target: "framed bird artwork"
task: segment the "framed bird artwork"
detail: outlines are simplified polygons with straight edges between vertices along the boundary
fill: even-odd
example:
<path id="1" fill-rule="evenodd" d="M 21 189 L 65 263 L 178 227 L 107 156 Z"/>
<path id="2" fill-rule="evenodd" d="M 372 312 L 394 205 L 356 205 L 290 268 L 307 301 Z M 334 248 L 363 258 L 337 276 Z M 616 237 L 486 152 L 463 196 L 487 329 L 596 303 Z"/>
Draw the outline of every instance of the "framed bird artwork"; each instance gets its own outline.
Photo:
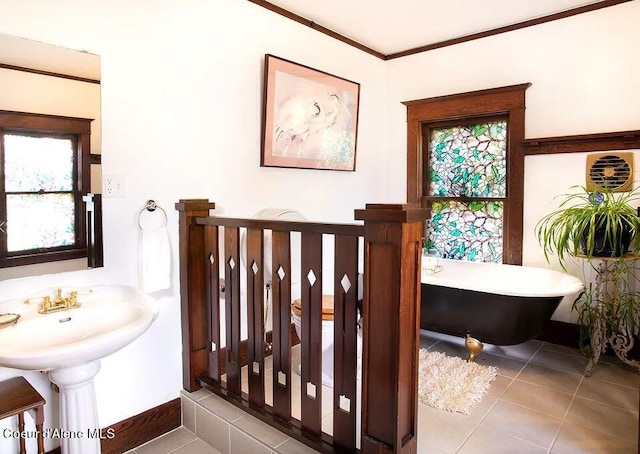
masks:
<path id="1" fill-rule="evenodd" d="M 340 77 L 267 54 L 265 58 L 264 87 L 264 103 L 262 136 L 261 167 L 283 167 L 351 171 L 355 171 L 358 116 L 360 84 Z"/>

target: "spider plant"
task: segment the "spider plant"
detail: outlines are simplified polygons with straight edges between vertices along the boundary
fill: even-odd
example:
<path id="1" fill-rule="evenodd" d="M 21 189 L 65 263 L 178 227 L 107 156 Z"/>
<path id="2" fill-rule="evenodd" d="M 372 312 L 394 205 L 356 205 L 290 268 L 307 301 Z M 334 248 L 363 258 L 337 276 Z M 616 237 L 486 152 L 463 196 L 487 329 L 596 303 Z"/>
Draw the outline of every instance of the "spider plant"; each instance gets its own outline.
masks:
<path id="1" fill-rule="evenodd" d="M 544 251 L 545 258 L 550 262 L 550 255 L 556 254 L 561 267 L 566 270 L 565 263 L 566 256 L 604 257 L 618 257 L 626 254 L 633 238 L 632 251 L 637 250 L 639 245 L 640 218 L 631 203 L 639 199 L 636 190 L 628 192 L 616 192 L 603 188 L 591 192 L 584 186 L 571 186 L 572 193 L 564 194 L 559 209 L 543 217 L 535 227 L 535 233 Z"/>
<path id="2" fill-rule="evenodd" d="M 583 290 L 574 302 L 572 308 L 578 315 L 579 338 L 581 350 L 591 358 L 588 374 L 600 355 L 610 345 L 618 357 L 627 363 L 626 353 L 633 343 L 633 337 L 640 326 L 640 294 L 635 290 L 638 283 L 636 261 L 634 256 L 629 260 L 622 257 L 630 250 L 636 256 L 640 246 L 640 218 L 632 204 L 639 198 L 635 191 L 615 193 L 605 188 L 590 192 L 583 186 L 573 186 L 570 193 L 564 194 L 559 209 L 543 217 L 535 227 L 537 238 L 543 248 L 546 260 L 550 262 L 550 255 L 555 253 L 562 268 L 565 269 L 565 256 L 582 256 L 586 258 L 584 265 L 590 265 L 596 273 L 595 282 L 587 282 Z M 609 257 L 619 257 L 616 261 Z"/>

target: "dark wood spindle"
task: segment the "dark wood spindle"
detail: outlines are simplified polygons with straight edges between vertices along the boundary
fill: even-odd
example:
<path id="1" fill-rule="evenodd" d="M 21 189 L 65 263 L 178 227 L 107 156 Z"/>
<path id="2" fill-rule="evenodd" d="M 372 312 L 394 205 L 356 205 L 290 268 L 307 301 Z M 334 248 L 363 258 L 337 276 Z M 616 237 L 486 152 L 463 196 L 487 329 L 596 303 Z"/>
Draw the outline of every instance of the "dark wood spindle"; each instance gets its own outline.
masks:
<path id="1" fill-rule="evenodd" d="M 211 205 L 205 201 L 188 201 L 175 205 L 180 211 L 181 296 L 182 300 L 185 390 L 193 391 L 202 384 L 240 408 L 321 452 L 355 452 L 356 440 L 362 436 L 362 453 L 415 453 L 417 449 L 417 376 L 419 336 L 420 244 L 425 210 L 410 205 L 368 205 L 366 210 L 356 210 L 356 218 L 366 221 L 364 226 L 213 217 L 205 215 Z M 334 235 L 335 246 L 333 286 L 334 314 L 334 425 L 332 438 L 322 432 L 322 327 L 323 235 Z M 291 327 L 292 275 L 291 262 L 291 232 L 301 232 L 301 293 L 302 311 L 301 350 L 301 420 L 291 419 Z M 273 372 L 273 407 L 264 404 L 264 279 L 264 229 L 272 231 Z M 365 245 L 362 434 L 356 432 L 357 377 L 358 238 L 364 235 Z M 216 315 L 219 311 L 218 273 L 224 262 L 226 287 L 226 387 L 216 380 L 225 365 L 210 349 L 216 343 Z M 241 353 L 240 294 L 247 292 L 248 343 L 249 353 L 243 360 Z M 247 288 L 240 289 L 240 229 L 247 229 Z M 242 394 L 241 366 L 249 367 L 249 395 Z M 224 228 L 224 255 L 219 252 L 223 247 L 217 240 L 220 226 Z"/>
<path id="2" fill-rule="evenodd" d="M 247 312 L 248 334 L 248 368 L 249 402 L 254 405 L 260 407 L 264 406 L 265 401 L 264 388 L 264 337 L 265 333 L 264 324 L 264 275 L 263 230 L 254 228 L 247 228 L 246 270 L 247 276 Z"/>
<path id="3" fill-rule="evenodd" d="M 237 395 L 241 395 L 241 391 L 240 332 L 241 321 L 240 306 L 240 297 L 241 293 L 240 284 L 240 275 L 239 228 L 225 227 L 225 307 L 226 329 L 226 375 L 227 389 L 231 392 Z"/>
<path id="4" fill-rule="evenodd" d="M 356 449 L 356 421 L 357 331 L 358 264 L 358 236 L 351 236 L 335 235 L 334 295 L 334 392 L 333 415 L 333 436 L 334 444 L 351 452 Z"/>
<path id="5" fill-rule="evenodd" d="M 272 267 L 273 277 L 272 281 L 273 337 L 272 341 L 273 347 L 273 412 L 278 417 L 288 421 L 291 417 L 291 343 L 291 266 L 290 233 L 282 231 L 272 230 Z"/>
<path id="6" fill-rule="evenodd" d="M 220 290 L 219 267 L 219 251 L 218 226 L 204 226 L 204 256 L 205 266 L 207 270 L 206 277 L 206 287 L 207 291 L 206 298 L 208 302 L 207 307 L 207 317 L 210 347 L 208 366 L 208 375 L 217 382 L 220 382 L 221 369 L 220 364 Z"/>
<path id="7" fill-rule="evenodd" d="M 322 370 L 322 327 L 321 323 L 322 307 L 322 233 L 301 232 L 301 262 L 302 266 L 301 281 L 301 302 L 302 306 L 301 325 L 301 421 L 303 430 L 317 435 L 321 434 Z"/>

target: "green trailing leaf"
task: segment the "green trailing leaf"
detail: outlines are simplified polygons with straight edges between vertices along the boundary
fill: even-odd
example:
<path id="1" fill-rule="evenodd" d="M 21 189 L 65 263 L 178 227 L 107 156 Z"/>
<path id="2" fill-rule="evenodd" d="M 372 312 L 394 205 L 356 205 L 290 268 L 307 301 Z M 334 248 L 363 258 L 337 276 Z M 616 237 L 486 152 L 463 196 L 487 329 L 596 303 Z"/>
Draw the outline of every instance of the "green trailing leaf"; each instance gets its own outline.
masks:
<path id="1" fill-rule="evenodd" d="M 559 209 L 543 217 L 537 224 L 535 228 L 536 237 L 543 248 L 545 258 L 549 261 L 551 255 L 556 255 L 561 266 L 565 269 L 565 256 L 570 255 L 574 256 L 583 255 L 589 258 L 594 256 L 598 239 L 597 235 L 601 230 L 603 234 L 602 242 L 612 246 L 614 255 L 620 255 L 627 251 L 621 251 L 620 241 L 624 230 L 628 229 L 633 240 L 631 249 L 637 252 L 639 236 L 635 234 L 640 230 L 640 219 L 637 215 L 636 209 L 629 203 L 638 199 L 637 194 L 633 191 L 625 193 L 614 193 L 605 189 L 598 191 L 603 194 L 602 202 L 594 204 L 590 193 L 584 186 L 573 186 L 574 192 L 564 195 Z"/>

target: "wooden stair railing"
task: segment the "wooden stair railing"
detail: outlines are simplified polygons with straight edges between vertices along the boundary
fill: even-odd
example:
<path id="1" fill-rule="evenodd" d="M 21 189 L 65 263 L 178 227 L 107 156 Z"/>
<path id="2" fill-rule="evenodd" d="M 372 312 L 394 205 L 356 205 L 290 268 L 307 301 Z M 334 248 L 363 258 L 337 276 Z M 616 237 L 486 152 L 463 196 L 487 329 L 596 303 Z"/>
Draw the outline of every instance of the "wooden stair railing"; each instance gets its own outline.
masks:
<path id="1" fill-rule="evenodd" d="M 420 251 L 424 210 L 401 205 L 367 205 L 366 210 L 356 210 L 356 217 L 365 221 L 365 225 L 330 224 L 227 218 L 208 216 L 215 204 L 200 200 L 181 200 L 176 206 L 180 214 L 180 264 L 183 340 L 183 382 L 186 390 L 194 391 L 204 386 L 255 416 L 321 452 L 357 452 L 356 445 L 361 434 L 356 433 L 358 264 L 360 237 L 364 236 L 365 249 L 359 256 L 365 255 L 363 400 L 362 452 L 416 452 L 417 402 L 417 361 L 420 284 Z M 327 235 L 333 235 L 334 368 L 333 437 L 322 432 L 322 332 L 323 238 Z M 300 232 L 300 278 L 302 307 L 301 338 L 301 418 L 297 420 L 291 416 L 292 386 L 291 347 L 292 257 L 291 232 Z M 272 231 L 272 307 L 273 403 L 265 403 L 264 248 L 264 230 Z M 220 316 L 220 271 L 223 267 L 225 280 L 224 321 Z M 241 310 L 246 303 L 247 340 L 241 340 Z M 248 394 L 242 393 L 242 366 L 248 369 Z M 243 287 L 241 257 L 245 257 L 246 280 Z M 221 348 L 221 325 L 225 323 L 225 346 Z M 246 251 L 241 251 L 241 235 L 246 234 Z M 246 359 L 241 348 L 247 343 Z"/>

